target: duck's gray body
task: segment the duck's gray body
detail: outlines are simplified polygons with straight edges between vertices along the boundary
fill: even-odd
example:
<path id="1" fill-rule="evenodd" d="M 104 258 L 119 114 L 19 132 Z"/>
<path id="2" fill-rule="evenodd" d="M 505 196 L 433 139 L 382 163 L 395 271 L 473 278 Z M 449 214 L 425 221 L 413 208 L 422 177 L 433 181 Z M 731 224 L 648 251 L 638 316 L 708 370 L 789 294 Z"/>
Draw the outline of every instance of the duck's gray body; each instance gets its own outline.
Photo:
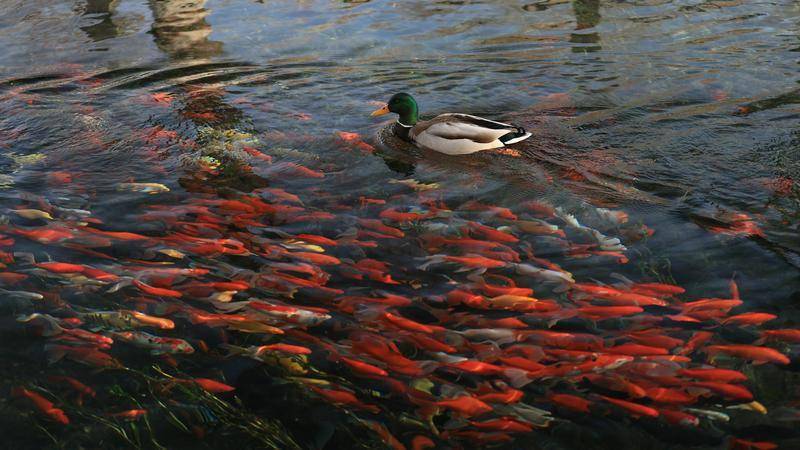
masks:
<path id="1" fill-rule="evenodd" d="M 456 113 L 441 114 L 431 120 L 418 122 L 412 127 L 399 122 L 394 123 L 394 131 L 397 136 L 412 143 L 420 148 L 427 149 L 450 155 L 465 155 L 484 150 L 499 148 L 527 139 L 532 135 L 520 127 L 510 124 L 494 121 L 471 115 Z"/>

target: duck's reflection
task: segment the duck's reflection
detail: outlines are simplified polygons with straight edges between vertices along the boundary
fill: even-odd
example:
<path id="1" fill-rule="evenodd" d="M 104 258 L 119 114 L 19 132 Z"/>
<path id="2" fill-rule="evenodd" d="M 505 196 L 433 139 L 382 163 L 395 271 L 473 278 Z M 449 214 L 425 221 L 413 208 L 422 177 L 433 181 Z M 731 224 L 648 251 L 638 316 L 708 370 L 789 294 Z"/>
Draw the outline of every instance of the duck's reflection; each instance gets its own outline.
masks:
<path id="1" fill-rule="evenodd" d="M 597 26 L 602 18 L 600 14 L 600 0 L 575 0 L 572 4 L 575 17 L 577 22 L 576 31 L 586 30 Z M 594 44 L 599 43 L 600 39 L 599 34 L 595 32 L 582 32 L 578 33 L 571 33 L 570 42 L 578 44 Z M 582 45 L 572 47 L 572 52 L 593 52 L 601 49 L 600 45 Z"/>
<path id="2" fill-rule="evenodd" d="M 205 20 L 209 13 L 205 6 L 206 0 L 150 0 L 148 3 L 152 12 L 153 18 L 151 33 L 158 48 L 168 55 L 174 58 L 190 57 L 197 58 L 207 58 L 221 54 L 223 50 L 223 43 L 208 39 L 212 31 L 211 25 Z"/>
<path id="3" fill-rule="evenodd" d="M 107 39 L 116 37 L 120 35 L 120 29 L 114 21 L 113 16 L 114 11 L 118 4 L 118 0 L 87 0 L 84 7 L 82 15 L 89 16 L 100 20 L 90 25 L 79 27 L 83 32 L 94 41 L 101 41 Z"/>

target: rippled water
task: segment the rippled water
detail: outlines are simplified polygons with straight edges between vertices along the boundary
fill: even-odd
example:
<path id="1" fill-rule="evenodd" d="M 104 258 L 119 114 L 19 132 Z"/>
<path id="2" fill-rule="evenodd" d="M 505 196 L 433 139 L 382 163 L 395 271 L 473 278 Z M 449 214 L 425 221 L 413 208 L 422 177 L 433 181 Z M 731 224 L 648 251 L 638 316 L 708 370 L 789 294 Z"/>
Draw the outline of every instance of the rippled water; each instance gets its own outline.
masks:
<path id="1" fill-rule="evenodd" d="M 655 230 L 651 237 L 627 236 L 629 264 L 621 265 L 593 259 L 573 260 L 564 266 L 583 279 L 607 279 L 612 274 L 677 282 L 696 297 L 725 297 L 731 277 L 737 281 L 748 308 L 778 314 L 785 327 L 797 327 L 800 295 L 800 149 L 797 64 L 800 47 L 800 5 L 790 1 L 361 1 L 101 1 L 35 1 L 4 1 L 0 20 L 0 207 L 13 208 L 39 195 L 62 207 L 91 210 L 107 229 L 157 234 L 164 231 L 158 224 L 137 219 L 143 205 L 155 200 L 117 191 L 120 182 L 158 182 L 172 189 L 156 203 L 178 204 L 198 195 L 246 191 L 266 185 L 271 173 L 254 170 L 252 176 L 226 170 L 212 182 L 197 176 L 197 157 L 212 155 L 221 131 L 235 129 L 254 137 L 274 155 L 324 171 L 332 184 L 293 180 L 292 187 L 307 194 L 307 204 L 346 204 L 357 198 L 397 195 L 388 181 L 409 178 L 463 190 L 449 199 L 462 203 L 468 199 L 512 207 L 524 200 L 545 199 L 573 211 L 590 205 L 624 210 L 634 222 Z M 400 90 L 413 93 L 425 114 L 457 111 L 518 123 L 534 133 L 532 138 L 519 146 L 521 158 L 487 154 L 458 159 L 400 149 L 368 112 Z M 587 434 L 617 449 L 716 443 L 667 441 L 663 431 L 640 426 L 603 432 L 609 421 L 584 424 Z M 782 391 L 797 395 L 795 371 L 768 372 L 754 390 L 769 408 L 782 405 Z M 744 419 L 753 437 L 796 440 L 785 425 L 767 419 Z M 17 370 L 5 388 L 47 370 L 39 357 L 20 361 L 18 355 L 3 362 Z M 53 445 L 29 420 L 26 432 L 14 432 L 15 445 Z M 376 154 L 345 150 L 339 131 L 360 133 Z M 42 344 L 20 338 L 18 329 L 8 324 L 2 333 L 25 348 L 40 348 Z M 556 432 L 553 443 L 526 444 L 558 449 L 572 441 Z M 734 233 L 743 220 L 762 231 Z M 56 261 L 68 257 L 52 249 Z M 334 445 L 348 445 L 339 434 Z"/>

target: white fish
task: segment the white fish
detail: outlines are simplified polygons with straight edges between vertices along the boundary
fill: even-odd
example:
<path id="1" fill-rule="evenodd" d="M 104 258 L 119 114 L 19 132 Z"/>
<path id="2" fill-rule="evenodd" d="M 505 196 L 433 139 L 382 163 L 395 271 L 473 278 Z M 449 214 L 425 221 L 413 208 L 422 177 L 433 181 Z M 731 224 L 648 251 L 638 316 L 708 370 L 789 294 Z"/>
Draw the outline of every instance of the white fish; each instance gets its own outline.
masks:
<path id="1" fill-rule="evenodd" d="M 559 271 L 537 267 L 529 264 L 519 263 L 513 265 L 517 274 L 529 276 L 548 282 L 574 284 L 575 281 L 570 272 L 563 271 Z"/>
<path id="2" fill-rule="evenodd" d="M 171 191 L 167 186 L 159 183 L 121 183 L 117 185 L 117 190 L 121 191 L 138 192 L 150 194 L 155 194 L 167 192 Z"/>

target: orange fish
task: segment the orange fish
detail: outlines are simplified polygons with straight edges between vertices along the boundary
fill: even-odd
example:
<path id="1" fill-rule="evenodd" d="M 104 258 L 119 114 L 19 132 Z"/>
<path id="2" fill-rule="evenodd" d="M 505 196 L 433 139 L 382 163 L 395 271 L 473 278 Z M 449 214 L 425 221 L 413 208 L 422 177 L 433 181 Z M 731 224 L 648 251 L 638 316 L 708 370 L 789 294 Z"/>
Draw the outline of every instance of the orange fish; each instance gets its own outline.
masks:
<path id="1" fill-rule="evenodd" d="M 728 384 L 720 382 L 706 381 L 700 382 L 693 382 L 688 385 L 691 387 L 697 387 L 707 389 L 718 394 L 727 399 L 738 401 L 748 402 L 753 400 L 753 395 L 748 389 L 740 385 Z"/>
<path id="2" fill-rule="evenodd" d="M 70 423 L 69 419 L 63 410 L 55 407 L 52 402 L 51 402 L 36 392 L 25 389 L 24 387 L 18 386 L 11 389 L 11 395 L 15 397 L 24 397 L 31 401 L 37 410 L 47 418 L 63 425 L 66 425 Z"/>
<path id="3" fill-rule="evenodd" d="M 769 362 L 785 365 L 790 364 L 789 358 L 783 354 L 771 348 L 751 345 L 714 345 L 703 348 L 710 358 L 720 353 L 752 361 L 756 364 L 763 364 Z"/>
<path id="4" fill-rule="evenodd" d="M 777 318 L 777 316 L 769 313 L 762 313 L 753 312 L 749 313 L 745 313 L 729 317 L 721 322 L 724 325 L 734 324 L 741 325 L 760 325 L 765 322 L 773 320 Z"/>
<path id="5" fill-rule="evenodd" d="M 191 379 L 175 379 L 171 381 L 178 383 L 191 384 L 197 385 L 208 392 L 217 394 L 231 392 L 235 390 L 235 387 L 226 384 L 212 379 L 204 378 L 195 378 Z"/>
<path id="6" fill-rule="evenodd" d="M 321 388 L 313 385 L 308 385 L 309 388 L 322 397 L 333 404 L 353 407 L 358 409 L 362 409 L 370 412 L 376 414 L 381 411 L 378 406 L 366 404 L 362 402 L 352 393 L 347 391 Z"/>
<path id="7" fill-rule="evenodd" d="M 599 397 L 612 404 L 636 416 L 656 417 L 660 416 L 658 410 L 636 403 L 632 402 L 600 395 Z"/>
<path id="8" fill-rule="evenodd" d="M 66 263 L 58 262 L 45 262 L 34 264 L 35 266 L 46 270 L 55 273 L 80 273 L 84 271 L 85 267 L 81 265 L 75 264 Z"/>
<path id="9" fill-rule="evenodd" d="M 161 297 L 179 298 L 183 295 L 181 292 L 169 289 L 159 288 L 151 286 L 137 280 L 133 280 L 133 284 L 141 290 L 146 293 L 150 295 Z"/>
<path id="10" fill-rule="evenodd" d="M 568 394 L 549 394 L 546 398 L 550 401 L 561 407 L 579 412 L 590 413 L 589 407 L 592 405 L 592 402 L 581 397 Z"/>
<path id="11" fill-rule="evenodd" d="M 123 419 L 123 420 L 132 421 L 136 420 L 147 415 L 147 410 L 141 409 L 131 409 L 125 411 L 114 413 L 107 414 L 109 417 Z"/>

